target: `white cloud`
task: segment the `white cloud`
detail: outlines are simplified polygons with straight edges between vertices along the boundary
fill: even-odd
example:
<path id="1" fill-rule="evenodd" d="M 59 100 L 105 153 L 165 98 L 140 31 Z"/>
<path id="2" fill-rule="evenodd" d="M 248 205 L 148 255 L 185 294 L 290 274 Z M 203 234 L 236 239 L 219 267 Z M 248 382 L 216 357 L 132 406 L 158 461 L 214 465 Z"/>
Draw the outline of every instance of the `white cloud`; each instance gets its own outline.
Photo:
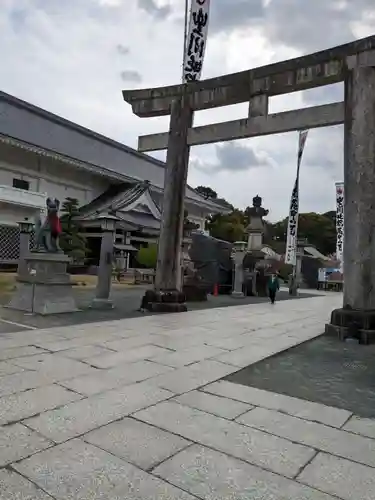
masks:
<path id="1" fill-rule="evenodd" d="M 181 77 L 183 2 L 174 0 L 6 0 L 1 0 L 0 15 L 0 42 L 2 49 L 2 63 L 0 67 L 0 89 L 136 148 L 138 135 L 163 131 L 168 128 L 168 118 L 141 119 L 132 115 L 131 108 L 122 99 L 121 91 L 123 87 L 135 88 L 159 86 L 179 82 Z M 303 7 L 292 15 L 290 10 L 283 15 L 283 33 L 275 27 L 277 14 L 292 5 L 297 6 L 296 0 L 271 0 L 266 10 L 260 9 L 260 3 L 241 0 L 220 0 L 215 15 L 215 24 L 209 36 L 203 76 L 208 77 L 241 70 L 296 56 L 335 43 L 346 41 L 345 37 L 366 36 L 374 31 L 375 17 L 360 15 L 360 10 L 367 13 L 372 4 L 360 0 L 355 13 L 341 6 L 333 31 L 329 35 L 324 31 L 327 0 L 317 0 L 308 5 L 314 16 L 314 34 L 308 35 L 304 26 L 296 27 L 296 21 L 302 14 L 308 17 Z M 244 140 L 239 144 L 260 160 L 257 167 L 251 158 L 252 168 L 239 170 L 203 168 L 217 165 L 217 150 L 215 145 L 192 148 L 189 181 L 190 185 L 209 185 L 235 205 L 242 207 L 249 205 L 256 194 L 263 196 L 265 206 L 270 209 L 270 218 L 276 220 L 286 215 L 296 168 L 297 132 L 283 135 Z M 334 208 L 334 182 L 342 178 L 342 129 L 337 128 L 312 131 L 307 142 L 301 173 L 301 210 L 324 211 Z M 271 112 L 331 101 L 331 94 L 304 95 L 300 93 L 271 100 Z M 247 116 L 247 104 L 197 113 L 195 119 L 197 125 Z M 227 26 L 220 12 L 231 13 Z M 306 40 L 298 38 L 302 31 Z M 251 5 L 257 6 L 256 12 L 251 10 Z M 339 3 L 333 0 L 332 9 Z M 156 153 L 162 159 L 165 153 Z M 213 0 L 212 11 L 216 8 Z"/>

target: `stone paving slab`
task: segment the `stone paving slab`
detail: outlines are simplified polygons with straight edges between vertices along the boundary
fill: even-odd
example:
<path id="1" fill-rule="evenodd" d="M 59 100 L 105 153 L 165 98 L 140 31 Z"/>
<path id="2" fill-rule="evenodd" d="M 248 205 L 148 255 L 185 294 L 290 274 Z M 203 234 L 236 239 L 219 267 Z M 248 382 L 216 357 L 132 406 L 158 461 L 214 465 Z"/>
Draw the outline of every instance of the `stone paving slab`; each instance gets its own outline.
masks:
<path id="1" fill-rule="evenodd" d="M 25 331 L 8 334 L 8 337 L 2 336 L 0 339 L 0 351 L 8 349 L 25 347 L 28 346 L 38 346 L 39 343 L 49 342 L 51 340 L 51 336 L 46 332 L 42 330 L 34 330 L 32 331 Z M 54 334 L 53 337 L 56 340 L 63 340 L 65 339 Z"/>
<path id="2" fill-rule="evenodd" d="M 153 340 L 153 336 L 150 334 L 143 334 L 138 332 L 138 334 L 130 337 L 113 340 L 108 342 L 104 342 L 103 345 L 109 349 L 116 351 L 125 351 L 150 344 L 154 344 Z M 158 346 L 161 347 L 167 347 L 165 346 Z M 156 339 L 158 337 L 155 335 Z"/>
<path id="3" fill-rule="evenodd" d="M 224 350 L 216 347 L 203 345 L 195 346 L 186 349 L 182 349 L 177 352 L 168 352 L 160 355 L 154 356 L 150 358 L 154 362 L 177 368 L 185 366 L 216 356 L 228 352 Z"/>
<path id="4" fill-rule="evenodd" d="M 17 473 L 3 468 L 0 472 L 0 498 L 6 500 L 54 500 L 53 498 L 41 490 L 32 483 Z"/>
<path id="5" fill-rule="evenodd" d="M 175 398 L 173 400 L 179 403 L 214 415 L 232 420 L 240 415 L 245 413 L 253 408 L 251 405 L 221 397 L 198 391 L 191 391 Z"/>
<path id="6" fill-rule="evenodd" d="M 0 363 L 0 377 L 6 375 L 10 375 L 16 373 L 18 373 L 24 371 L 24 369 L 22 368 L 5 361 L 1 362 Z"/>
<path id="7" fill-rule="evenodd" d="M 146 380 L 161 374 L 173 371 L 172 368 L 149 361 L 140 361 L 132 363 L 119 365 L 107 370 L 100 370 L 93 375 L 85 375 L 60 382 L 60 385 L 84 395 L 89 396 L 113 389 L 117 387 L 127 385 Z"/>
<path id="8" fill-rule="evenodd" d="M 374 500 L 375 496 L 375 470 L 371 468 L 347 460 L 322 453 L 319 453 L 298 477 L 299 481 L 308 485 L 318 488 L 338 497 L 345 500 Z"/>
<path id="9" fill-rule="evenodd" d="M 315 450 L 265 433 L 255 429 L 251 429 L 232 421 L 217 417 L 207 413 L 172 402 L 164 402 L 133 414 L 134 418 L 177 434 L 191 441 L 207 446 L 288 477 L 294 477 L 304 465 L 308 463 L 315 454 Z"/>
<path id="10" fill-rule="evenodd" d="M 352 413 L 348 411 L 311 402 L 255 388 L 233 383 L 226 381 L 220 381 L 213 384 L 206 386 L 202 390 L 209 393 L 229 398 L 253 405 L 283 412 L 304 419 L 319 422 L 331 426 L 340 428 L 351 417 Z"/>
<path id="11" fill-rule="evenodd" d="M 345 458 L 370 466 L 375 467 L 375 440 L 367 438 L 320 424 L 304 420 L 274 411 L 262 408 L 257 408 L 239 417 L 236 421 L 254 428 L 265 431 L 292 441 L 296 442 Z"/>
<path id="12" fill-rule="evenodd" d="M 354 416 L 344 425 L 343 429 L 348 431 L 368 437 L 375 439 L 375 420 L 367 418 L 361 418 Z"/>
<path id="13" fill-rule="evenodd" d="M 153 381 L 154 384 L 177 394 L 185 393 L 219 379 L 233 372 L 233 367 L 214 360 L 205 360 L 167 373 L 154 378 Z"/>
<path id="14" fill-rule="evenodd" d="M 130 349 L 127 351 L 116 352 L 105 355 L 96 356 L 85 360 L 88 364 L 98 368 L 107 369 L 123 363 L 132 362 L 143 360 L 150 359 L 159 355 L 170 353 L 170 350 L 165 349 L 157 346 L 148 345 L 144 345 L 137 348 Z"/>
<path id="15" fill-rule="evenodd" d="M 294 345 L 293 340 L 289 339 L 281 344 L 280 338 L 277 342 L 267 343 L 269 345 L 261 345 L 257 342 L 258 345 L 246 345 L 245 347 L 221 354 L 215 358 L 218 361 L 232 365 L 236 367 L 241 368 L 257 362 L 275 354 Z"/>
<path id="16" fill-rule="evenodd" d="M 41 354 L 39 355 L 12 359 L 11 363 L 29 370 L 34 370 L 43 375 L 51 379 L 51 381 L 55 381 L 67 379 L 86 374 L 92 374 L 96 373 L 96 370 L 86 364 L 76 360 L 62 357 L 55 354 Z"/>
<path id="17" fill-rule="evenodd" d="M 167 334 L 165 333 L 171 333 L 163 331 L 163 332 L 151 334 L 149 336 L 149 343 L 175 351 L 182 349 L 186 349 L 190 347 L 202 345 L 203 337 L 201 332 L 196 333 L 192 334 L 190 331 L 188 336 L 186 334 L 182 336 Z"/>
<path id="18" fill-rule="evenodd" d="M 154 474 L 183 489 L 201 499 L 208 500 L 315 500 L 335 500 L 331 496 L 267 471 L 265 471 L 224 454 L 201 446 L 195 445 L 179 453 L 174 457 L 162 464 L 153 471 Z"/>
<path id="19" fill-rule="evenodd" d="M 49 385 L 55 381 L 55 380 L 39 372 L 33 371 L 22 371 L 22 372 L 14 374 L 3 376 L 0 379 L 0 397 L 6 396 L 42 386 Z"/>
<path id="20" fill-rule="evenodd" d="M 88 358 L 101 355 L 111 354 L 113 351 L 104 347 L 96 345 L 86 345 L 84 346 L 80 346 L 65 350 L 59 351 L 56 356 L 64 357 L 83 361 Z"/>
<path id="21" fill-rule="evenodd" d="M 191 442 L 153 426 L 140 422 L 130 418 L 126 418 L 90 432 L 82 437 L 83 440 L 113 454 L 114 455 L 145 470 L 151 469 L 157 465 L 191 444 Z"/>
<path id="22" fill-rule="evenodd" d="M 53 442 L 47 439 L 30 429 L 19 423 L 18 423 L 0 428 L 0 468 L 11 463 L 27 457 L 39 451 L 46 449 L 53 445 Z M 7 500 L 7 498 L 0 495 L 1 499 Z"/>
<path id="23" fill-rule="evenodd" d="M 26 425 L 37 431 L 41 434 L 57 443 L 61 443 L 67 440 L 81 435 L 101 426 L 109 423 L 136 411 L 171 397 L 171 393 L 162 389 L 157 389 L 144 383 L 140 383 L 113 390 L 75 402 L 69 404 L 55 410 L 45 412 L 38 416 L 25 421 Z"/>
<path id="24" fill-rule="evenodd" d="M 49 385 L 6 396 L 0 398 L 0 425 L 2 425 L 21 420 L 66 404 L 81 399 L 80 395 L 56 385 Z"/>
<path id="25" fill-rule="evenodd" d="M 57 500 L 118 500 L 122 499 L 131 500 L 193 500 L 192 496 L 175 487 L 96 447 L 76 439 L 37 454 L 15 465 L 14 468 L 50 494 Z"/>
<path id="26" fill-rule="evenodd" d="M 220 348 L 227 351 L 231 351 L 239 349 L 247 345 L 250 341 L 247 334 L 243 334 L 231 337 L 218 337 L 215 335 L 206 336 L 204 340 L 206 344 L 212 346 Z M 253 341 L 251 334 L 248 335 Z"/>
<path id="27" fill-rule="evenodd" d="M 118 340 L 118 336 L 111 335 L 111 333 L 105 331 L 105 329 L 98 334 L 91 330 L 88 336 L 88 332 L 81 329 L 77 331 L 73 328 L 68 329 L 71 333 L 72 337 L 71 339 L 68 331 L 63 331 L 63 336 L 56 339 L 55 332 L 49 332 L 50 336 L 47 341 L 43 340 L 35 341 L 35 345 L 42 346 L 49 351 L 54 352 L 64 351 L 70 349 L 91 345 L 99 345 L 105 342 L 109 342 L 112 340 Z"/>
<path id="28" fill-rule="evenodd" d="M 18 358 L 24 356 L 30 356 L 45 353 L 46 351 L 45 349 L 39 348 L 31 345 L 27 345 L 22 347 L 17 347 L 4 349 L 0 347 L 0 361 L 5 360 L 9 360 L 13 358 Z"/>

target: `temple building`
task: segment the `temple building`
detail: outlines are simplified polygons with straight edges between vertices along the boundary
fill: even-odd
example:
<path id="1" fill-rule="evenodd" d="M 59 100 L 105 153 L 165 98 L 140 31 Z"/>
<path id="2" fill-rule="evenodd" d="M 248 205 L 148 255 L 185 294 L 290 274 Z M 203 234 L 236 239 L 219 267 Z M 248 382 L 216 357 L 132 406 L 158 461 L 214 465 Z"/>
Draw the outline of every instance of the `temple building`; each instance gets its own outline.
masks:
<path id="1" fill-rule="evenodd" d="M 97 133 L 5 93 L 0 92 L 0 265 L 16 264 L 19 253 L 19 234 L 18 223 L 26 218 L 33 221 L 37 214 L 44 211 L 47 197 L 58 198 L 62 204 L 67 197 L 78 199 L 82 213 L 81 222 L 88 240 L 91 261 L 95 265 L 99 257 L 101 235 L 100 216 L 110 210 L 116 210 L 117 217 L 115 239 L 115 251 L 125 259 L 127 268 L 137 267 L 136 252 L 140 247 L 158 239 L 162 206 L 165 163 Z M 195 190 L 188 186 L 186 190 L 185 206 L 190 220 L 203 230 L 206 217 L 210 214 L 226 212 L 224 207 L 200 196 Z"/>

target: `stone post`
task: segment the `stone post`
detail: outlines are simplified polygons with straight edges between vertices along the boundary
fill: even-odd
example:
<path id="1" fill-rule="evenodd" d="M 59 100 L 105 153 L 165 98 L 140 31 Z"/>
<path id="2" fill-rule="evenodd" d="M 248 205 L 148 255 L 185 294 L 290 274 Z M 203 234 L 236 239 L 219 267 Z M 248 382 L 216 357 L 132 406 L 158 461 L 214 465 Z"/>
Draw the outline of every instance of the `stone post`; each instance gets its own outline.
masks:
<path id="1" fill-rule="evenodd" d="M 332 311 L 330 324 L 326 326 L 326 334 L 337 334 L 342 339 L 349 337 L 355 337 L 365 344 L 375 340 L 375 68 L 362 63 L 356 56 L 348 59 L 349 72 L 345 82 L 345 117 L 344 140 L 344 181 L 345 185 L 344 216 L 344 291 L 343 308 Z"/>
<path id="2" fill-rule="evenodd" d="M 164 185 L 163 204 L 155 281 L 155 288 L 150 305 L 151 310 L 161 312 L 177 312 L 186 310 L 185 298 L 181 290 L 181 254 L 184 214 L 184 201 L 188 170 L 189 150 L 187 143 L 188 132 L 192 125 L 193 113 L 187 96 L 183 95 L 172 102 L 171 111 L 170 126 Z"/>
<path id="3" fill-rule="evenodd" d="M 245 252 L 236 252 L 234 256 L 235 265 L 234 276 L 234 282 L 233 289 L 231 295 L 234 298 L 242 298 L 245 296 L 243 292 L 243 278 L 244 280 L 243 271 L 243 261 Z"/>
<path id="4" fill-rule="evenodd" d="M 245 250 L 248 243 L 240 241 L 234 243 L 234 247 L 235 251 L 234 256 L 234 261 L 235 265 L 233 289 L 231 295 L 234 298 L 244 298 L 245 296 L 243 292 L 244 272 L 243 266 L 243 262 L 246 251 Z"/>
<path id="5" fill-rule="evenodd" d="M 33 225 L 26 217 L 25 220 L 18 223 L 20 231 L 19 250 L 18 272 L 18 276 L 25 276 L 28 272 L 28 265 L 25 257 L 29 254 L 30 248 L 30 237 Z"/>
<path id="6" fill-rule="evenodd" d="M 293 272 L 289 276 L 289 282 L 288 284 L 289 288 L 289 295 L 296 297 L 298 294 L 298 289 L 300 288 L 302 281 L 302 258 L 304 251 L 303 242 L 297 240 L 296 260 L 296 264 L 293 268 Z"/>
<path id="7" fill-rule="evenodd" d="M 113 255 L 115 227 L 116 217 L 109 215 L 105 215 L 100 218 L 102 233 L 99 268 L 98 268 L 96 289 L 95 293 L 95 297 L 92 302 L 91 307 L 97 309 L 113 309 L 113 304 L 109 297 L 110 295 L 112 277 Z"/>
<path id="8" fill-rule="evenodd" d="M 294 270 L 289 276 L 288 283 L 289 295 L 294 297 L 298 295 L 298 289 L 297 278 L 294 272 Z"/>

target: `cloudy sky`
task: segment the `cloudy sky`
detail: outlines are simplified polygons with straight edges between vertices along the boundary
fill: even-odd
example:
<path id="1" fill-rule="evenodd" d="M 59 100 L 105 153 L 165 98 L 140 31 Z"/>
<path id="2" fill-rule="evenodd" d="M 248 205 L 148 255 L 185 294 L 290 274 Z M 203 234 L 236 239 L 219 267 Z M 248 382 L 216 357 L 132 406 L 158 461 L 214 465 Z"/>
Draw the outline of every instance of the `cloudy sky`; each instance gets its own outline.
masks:
<path id="1" fill-rule="evenodd" d="M 0 0 L 0 45 L 2 49 L 0 72 L 0 89 L 133 147 L 137 145 L 137 135 L 167 131 L 168 118 L 141 119 L 132 115 L 131 108 L 122 100 L 121 89 L 149 87 L 179 83 L 181 75 L 184 0 Z M 203 78 L 238 71 L 305 54 L 373 34 L 375 30 L 375 6 L 372 0 L 218 0 L 211 0 L 211 15 Z M 209 185 L 234 205 L 242 208 L 250 204 L 253 196 L 261 195 L 273 221 L 286 216 L 296 168 L 297 132 L 287 134 L 192 148 L 189 172 L 189 185 Z M 341 126 L 311 131 L 306 145 L 301 174 L 300 198 L 302 211 L 326 211 L 334 208 L 334 182 L 342 180 L 343 162 L 343 135 Z M 269 111 L 274 112 L 342 100 L 343 91 L 340 85 L 271 99 Z M 197 125 L 246 117 L 247 104 L 196 113 L 195 121 Z"/>

